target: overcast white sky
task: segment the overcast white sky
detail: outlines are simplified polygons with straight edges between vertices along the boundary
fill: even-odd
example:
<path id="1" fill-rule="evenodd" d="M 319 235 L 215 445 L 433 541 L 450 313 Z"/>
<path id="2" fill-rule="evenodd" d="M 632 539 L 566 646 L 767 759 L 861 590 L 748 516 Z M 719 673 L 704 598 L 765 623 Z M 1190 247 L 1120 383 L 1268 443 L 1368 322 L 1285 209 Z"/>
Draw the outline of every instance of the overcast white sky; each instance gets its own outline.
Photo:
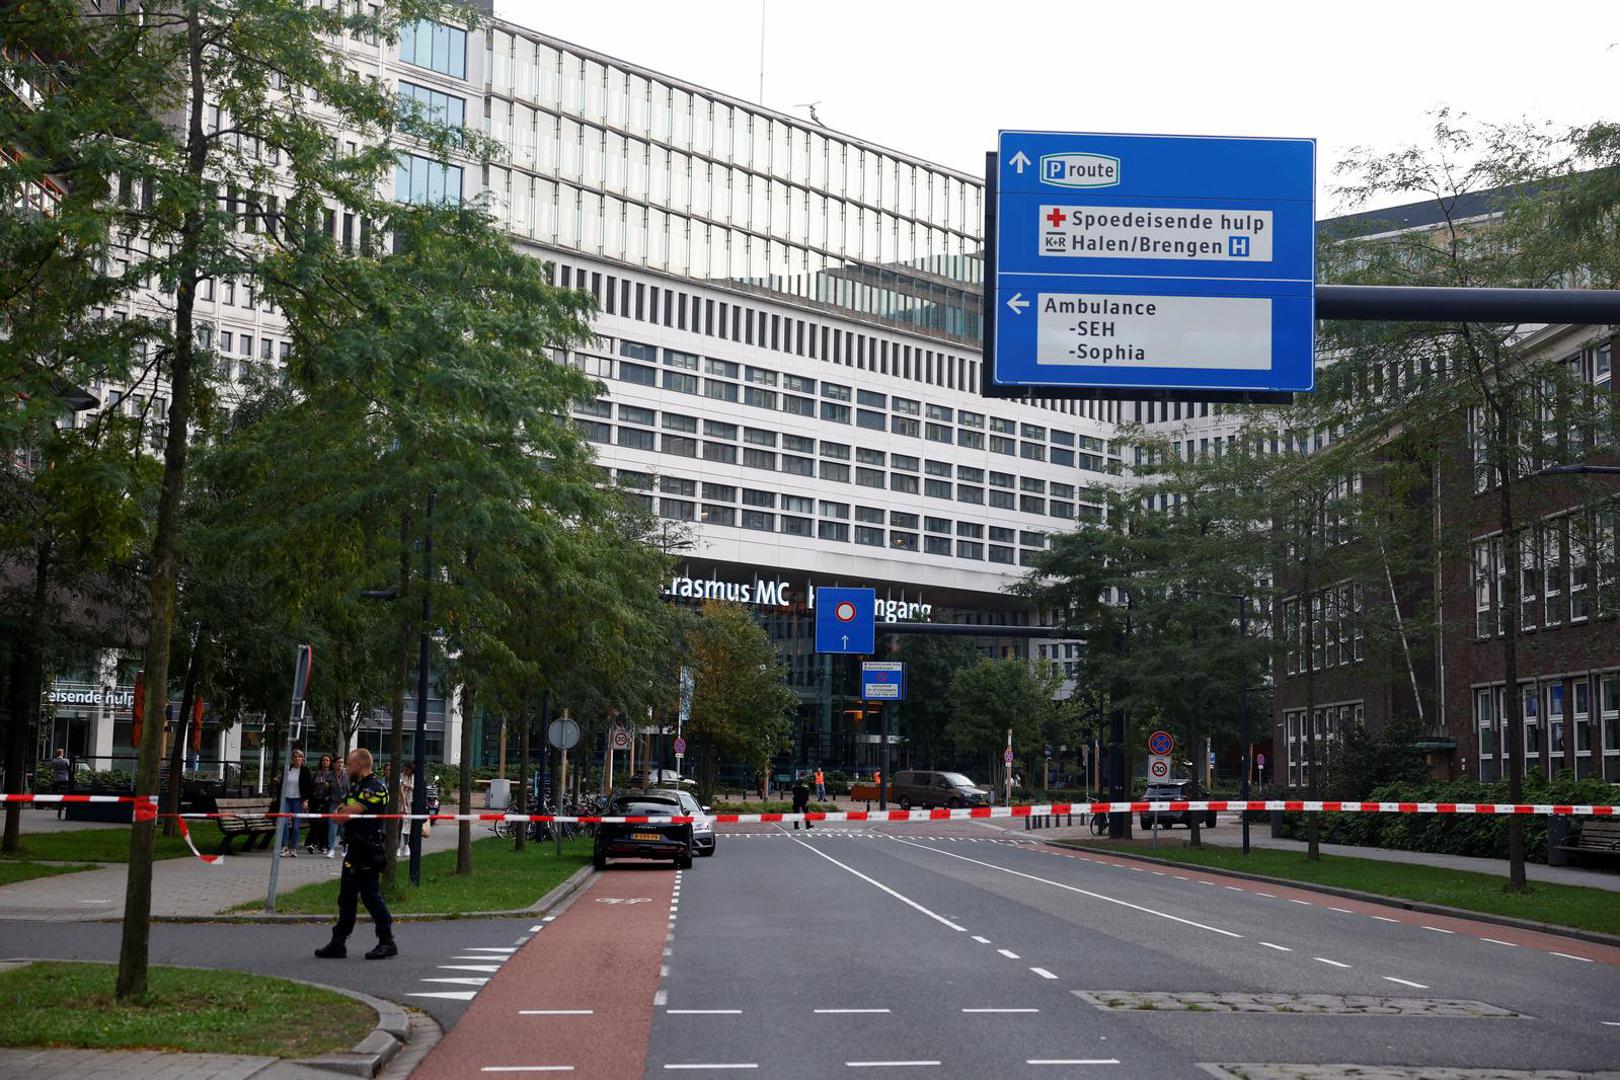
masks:
<path id="1" fill-rule="evenodd" d="M 1389 148 L 1425 138 L 1433 108 L 1445 105 L 1491 122 L 1530 117 L 1564 126 L 1616 117 L 1620 76 L 1620 3 L 1615 0 L 1291 0 L 973 0 L 605 0 L 562 5 L 552 0 L 496 0 L 497 14 L 529 27 L 751 101 L 759 99 L 762 11 L 764 23 L 764 105 L 803 116 L 802 103 L 818 102 L 819 117 L 829 127 L 979 175 L 999 128 L 1152 133 L 1316 137 L 1322 215 L 1349 209 L 1331 193 L 1331 170 L 1353 146 Z"/>

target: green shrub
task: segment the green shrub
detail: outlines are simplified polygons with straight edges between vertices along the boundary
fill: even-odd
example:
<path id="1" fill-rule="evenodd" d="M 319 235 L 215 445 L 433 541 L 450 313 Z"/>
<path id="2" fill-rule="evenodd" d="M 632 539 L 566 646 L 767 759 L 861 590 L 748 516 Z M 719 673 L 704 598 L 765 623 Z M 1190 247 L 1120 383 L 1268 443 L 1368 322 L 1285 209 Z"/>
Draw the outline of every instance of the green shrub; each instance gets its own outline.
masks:
<path id="1" fill-rule="evenodd" d="M 1507 853 L 1508 815 L 1361 813 L 1321 813 L 1320 842 L 1505 860 Z M 1371 791 L 1365 801 L 1445 803 L 1508 803 L 1507 781 L 1488 784 L 1472 779 L 1387 784 Z M 1613 784 L 1597 779 L 1575 780 L 1566 775 L 1552 781 L 1531 777 L 1524 781 L 1523 802 L 1562 804 L 1612 804 L 1616 790 Z M 1526 857 L 1531 862 L 1546 862 L 1548 818 L 1538 815 L 1524 818 Z M 1284 813 L 1283 835 L 1298 839 L 1306 838 L 1305 813 Z M 1297 790 L 1268 792 L 1267 798 L 1301 798 Z"/>

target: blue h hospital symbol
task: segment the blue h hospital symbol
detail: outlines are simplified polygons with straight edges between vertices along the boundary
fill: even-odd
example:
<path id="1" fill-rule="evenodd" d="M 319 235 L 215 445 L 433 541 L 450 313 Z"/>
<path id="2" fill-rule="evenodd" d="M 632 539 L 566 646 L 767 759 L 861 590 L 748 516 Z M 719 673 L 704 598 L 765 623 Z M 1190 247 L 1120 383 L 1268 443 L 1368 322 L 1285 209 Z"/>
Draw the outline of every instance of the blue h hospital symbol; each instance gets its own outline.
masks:
<path id="1" fill-rule="evenodd" d="M 1250 238 L 1246 236 L 1230 236 L 1229 241 L 1229 257 L 1236 258 L 1247 258 L 1250 253 Z"/>

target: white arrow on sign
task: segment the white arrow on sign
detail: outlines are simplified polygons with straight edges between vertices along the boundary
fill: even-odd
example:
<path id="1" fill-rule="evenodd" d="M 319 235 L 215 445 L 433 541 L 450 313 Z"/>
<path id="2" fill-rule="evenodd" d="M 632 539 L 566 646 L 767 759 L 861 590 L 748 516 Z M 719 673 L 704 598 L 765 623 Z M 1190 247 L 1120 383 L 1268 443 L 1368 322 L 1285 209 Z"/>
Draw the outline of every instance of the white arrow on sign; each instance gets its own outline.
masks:
<path id="1" fill-rule="evenodd" d="M 1009 164 L 1013 166 L 1018 174 L 1021 175 L 1025 168 L 1033 162 L 1020 150 L 1009 160 Z"/>
<path id="2" fill-rule="evenodd" d="M 841 636 L 842 647 L 847 649 L 849 638 L 847 635 Z"/>
<path id="3" fill-rule="evenodd" d="M 1017 314 L 1022 314 L 1022 311 L 1030 306 L 1030 302 L 1026 300 L 1022 299 L 1021 292 L 1013 294 L 1015 295 L 1007 300 L 1007 305 Z"/>

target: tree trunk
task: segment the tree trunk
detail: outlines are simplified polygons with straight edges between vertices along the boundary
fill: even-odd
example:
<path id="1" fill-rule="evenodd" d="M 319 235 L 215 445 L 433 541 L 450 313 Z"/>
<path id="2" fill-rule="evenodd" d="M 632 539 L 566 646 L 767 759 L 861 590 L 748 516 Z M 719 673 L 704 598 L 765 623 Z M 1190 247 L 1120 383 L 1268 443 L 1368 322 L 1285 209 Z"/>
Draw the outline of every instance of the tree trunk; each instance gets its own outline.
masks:
<path id="1" fill-rule="evenodd" d="M 1312 616 L 1312 565 L 1308 551 L 1302 562 L 1300 614 L 1302 633 L 1301 663 L 1305 673 L 1305 705 L 1303 722 L 1304 726 L 1307 797 L 1313 800 L 1318 797 L 1320 764 L 1317 759 L 1317 744 L 1315 734 L 1315 697 L 1314 630 Z M 1320 813 L 1306 812 L 1307 860 L 1320 861 Z M 1309 527 L 1306 532 L 1308 543 L 1314 543 L 1314 533 Z"/>
<path id="2" fill-rule="evenodd" d="M 390 702 L 391 720 L 389 751 L 391 765 L 389 787 L 389 806 L 402 810 L 402 767 L 404 762 L 403 739 L 405 704 L 404 697 L 409 664 L 410 642 L 413 620 L 406 614 L 401 616 L 398 626 L 393 683 Z M 407 600 L 410 582 L 410 555 L 411 517 L 408 511 L 401 516 L 399 546 L 399 576 L 396 594 L 402 612 L 409 612 Z M 391 819 L 386 828 L 384 885 L 392 889 L 397 879 L 397 855 L 402 824 L 399 819 Z"/>
<path id="3" fill-rule="evenodd" d="M 179 815 L 185 750 L 195 693 L 203 639 L 204 627 L 199 623 L 189 657 L 179 713 L 176 719 L 176 731 L 170 759 L 170 771 L 165 805 L 169 814 Z M 177 815 L 164 818 L 164 836 L 174 836 L 177 830 Z"/>
<path id="4" fill-rule="evenodd" d="M 1511 494 L 1512 464 L 1507 458 L 1512 454 L 1506 418 L 1499 416 L 1500 443 L 1505 447 L 1498 465 L 1498 507 L 1503 549 L 1505 586 L 1502 602 L 1504 697 L 1507 724 L 1509 801 L 1517 805 L 1523 800 L 1524 744 L 1522 696 L 1518 683 L 1518 660 L 1517 653 L 1520 601 L 1519 578 L 1520 574 L 1519 543 Z M 1505 891 L 1524 894 L 1529 891 L 1525 868 L 1525 842 L 1523 818 L 1513 813 L 1507 819 L 1509 875 Z"/>
<path id="5" fill-rule="evenodd" d="M 194 330 L 195 293 L 204 231 L 204 208 L 194 204 L 185 210 L 177 247 L 179 271 L 174 310 L 174 335 L 170 369 L 170 406 L 162 476 L 149 570 L 149 613 L 144 671 L 148 701 L 136 771 L 136 796 L 145 798 L 156 794 L 159 755 L 163 734 L 163 706 L 167 703 L 171 636 L 177 576 L 177 542 L 188 449 Z M 132 823 L 116 998 L 124 1002 L 145 996 L 147 989 L 155 821 L 137 812 Z M 189 86 L 186 174 L 195 191 L 205 190 L 208 161 L 203 116 L 205 100 L 205 51 L 201 7 L 190 3 L 186 9 Z"/>
<path id="6" fill-rule="evenodd" d="M 528 802 L 529 782 L 530 738 L 532 726 L 531 712 L 533 695 L 531 690 L 526 689 L 520 714 L 518 794 L 517 799 L 518 815 L 526 815 L 532 812 Z M 515 843 L 515 850 L 521 853 L 524 849 L 528 827 L 527 822 L 521 822 L 518 828 Z"/>
<path id="7" fill-rule="evenodd" d="M 37 715 L 42 694 L 43 666 L 42 644 L 38 633 L 24 635 L 11 672 L 12 714 L 5 750 L 7 793 L 23 794 L 29 752 L 28 732 L 31 718 Z M 30 612 L 24 625 L 42 626 L 49 593 L 50 549 L 47 544 L 37 547 Z M 20 853 L 20 830 L 21 804 L 7 804 L 3 840 L 0 840 L 0 851 L 14 855 Z"/>
<path id="8" fill-rule="evenodd" d="M 465 816 L 471 814 L 472 767 L 471 760 L 473 749 L 473 716 L 475 705 L 475 685 L 470 681 L 463 684 L 461 695 L 461 712 L 459 789 L 458 812 Z M 473 870 L 471 844 L 471 821 L 463 820 L 458 823 L 458 841 L 456 874 L 469 876 Z"/>

